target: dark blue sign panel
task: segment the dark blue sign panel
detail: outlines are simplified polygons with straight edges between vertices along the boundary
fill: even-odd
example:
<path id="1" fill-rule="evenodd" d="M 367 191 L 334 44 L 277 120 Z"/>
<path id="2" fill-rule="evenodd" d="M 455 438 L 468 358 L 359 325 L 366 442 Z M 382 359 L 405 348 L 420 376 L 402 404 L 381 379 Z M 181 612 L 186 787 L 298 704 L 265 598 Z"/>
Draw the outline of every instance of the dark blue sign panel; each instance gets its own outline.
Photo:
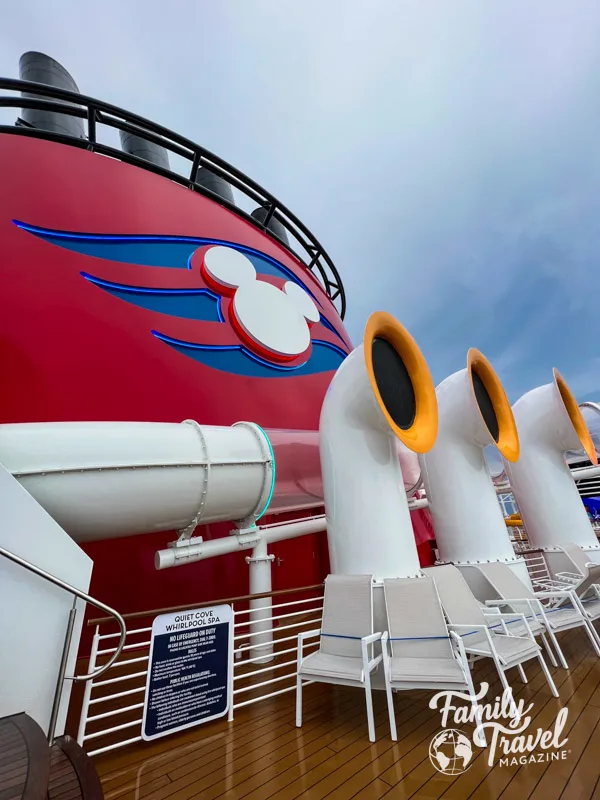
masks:
<path id="1" fill-rule="evenodd" d="M 142 738 L 148 741 L 224 716 L 229 710 L 232 677 L 233 611 L 229 604 L 158 616 L 153 621 L 142 730 Z"/>

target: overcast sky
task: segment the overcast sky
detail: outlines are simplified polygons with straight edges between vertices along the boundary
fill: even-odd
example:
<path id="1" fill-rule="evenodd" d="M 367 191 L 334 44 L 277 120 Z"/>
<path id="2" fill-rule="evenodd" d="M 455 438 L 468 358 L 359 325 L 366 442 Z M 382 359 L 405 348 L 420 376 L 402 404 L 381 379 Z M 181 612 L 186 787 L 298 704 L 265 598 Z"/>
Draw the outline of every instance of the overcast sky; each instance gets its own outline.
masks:
<path id="1" fill-rule="evenodd" d="M 348 299 L 347 327 L 357 344 L 370 311 L 389 310 L 412 331 L 429 361 L 436 383 L 464 365 L 468 347 L 477 346 L 493 361 L 513 401 L 524 391 L 551 379 L 551 367 L 557 365 L 580 399 L 600 399 L 600 339 L 597 320 L 600 303 L 600 9 L 599 0 L 387 0 L 173 0 L 104 0 L 94 4 L 72 0 L 28 0 L 3 7 L 0 31 L 0 75 L 18 77 L 18 56 L 25 50 L 41 50 L 62 62 L 75 78 L 81 91 L 147 116 L 205 145 L 240 168 L 280 198 L 321 240 L 343 277 Z"/>

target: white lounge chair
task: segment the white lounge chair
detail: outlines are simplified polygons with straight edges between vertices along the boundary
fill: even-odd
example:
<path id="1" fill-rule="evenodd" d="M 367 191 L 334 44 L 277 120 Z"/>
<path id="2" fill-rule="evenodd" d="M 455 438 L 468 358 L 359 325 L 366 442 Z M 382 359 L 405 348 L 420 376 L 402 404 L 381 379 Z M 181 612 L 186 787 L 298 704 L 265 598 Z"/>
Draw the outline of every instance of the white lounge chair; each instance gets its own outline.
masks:
<path id="1" fill-rule="evenodd" d="M 384 670 L 392 740 L 398 741 L 392 690 L 414 690 L 419 689 L 467 691 L 471 697 L 476 725 L 481 725 L 481 717 L 463 641 L 457 633 L 448 629 L 434 581 L 428 576 L 416 578 L 404 578 L 383 580 L 389 631 L 383 633 Z"/>
<path id="2" fill-rule="evenodd" d="M 492 658 L 505 691 L 510 688 L 504 672 L 517 666 L 524 682 L 527 680 L 523 668 L 523 663 L 533 658 L 538 659 L 552 693 L 555 697 L 559 696 L 542 654 L 524 615 L 520 613 L 486 615 L 473 594 L 464 577 L 455 565 L 442 565 L 422 570 L 433 578 L 436 584 L 445 614 L 449 621 L 451 629 L 455 629 L 462 637 L 466 653 L 476 658 L 487 657 Z M 495 628 L 498 621 L 519 619 L 529 634 L 525 636 L 516 636 L 507 630 L 501 633 Z"/>
<path id="3" fill-rule="evenodd" d="M 556 577 L 567 582 L 577 585 L 581 584 L 582 580 L 590 577 L 595 578 L 597 583 L 600 583 L 600 564 L 590 560 L 589 555 L 582 547 L 573 543 L 566 543 L 558 547 L 562 550 L 574 567 L 575 572 L 558 572 Z"/>
<path id="4" fill-rule="evenodd" d="M 557 573 L 554 580 L 540 580 L 534 581 L 534 587 L 549 590 L 573 589 L 576 593 L 586 617 L 591 623 L 600 619 L 600 564 L 589 561 L 589 554 L 578 545 L 571 543 L 567 543 L 559 546 L 572 563 L 577 572 L 561 572 Z M 565 601 L 560 600 L 553 605 L 564 605 Z"/>
<path id="5" fill-rule="evenodd" d="M 370 741 L 375 742 L 375 731 L 371 687 L 371 675 L 382 661 L 382 653 L 374 657 L 373 648 L 374 642 L 381 640 L 382 634 L 373 632 L 373 577 L 369 575 L 347 576 L 329 575 L 325 582 L 322 624 L 321 629 L 300 633 L 298 638 L 296 705 L 296 726 L 302 727 L 302 686 L 315 681 L 339 685 L 363 687 L 365 689 L 369 737 Z M 306 639 L 320 635 L 319 650 L 304 657 L 303 650 Z"/>
<path id="6" fill-rule="evenodd" d="M 483 574 L 498 595 L 499 600 L 487 600 L 487 606 L 509 606 L 513 611 L 523 613 L 527 616 L 529 625 L 531 620 L 538 620 L 550 637 L 562 666 L 566 669 L 568 665 L 556 637 L 555 633 L 579 627 L 584 628 L 597 654 L 600 655 L 600 640 L 591 623 L 590 617 L 573 588 L 553 588 L 546 591 L 532 592 L 507 565 L 499 562 L 475 565 Z M 588 606 L 590 613 L 600 613 L 600 600 L 597 600 L 598 610 Z M 541 600 L 548 600 L 554 604 L 550 607 L 545 607 Z"/>

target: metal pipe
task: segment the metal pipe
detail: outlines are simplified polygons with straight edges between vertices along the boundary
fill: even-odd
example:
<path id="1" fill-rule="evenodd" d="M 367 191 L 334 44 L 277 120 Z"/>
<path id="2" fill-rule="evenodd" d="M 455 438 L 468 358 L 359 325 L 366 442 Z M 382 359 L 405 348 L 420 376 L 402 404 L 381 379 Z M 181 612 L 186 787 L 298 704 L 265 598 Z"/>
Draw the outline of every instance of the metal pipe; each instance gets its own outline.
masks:
<path id="1" fill-rule="evenodd" d="M 125 643 L 126 635 L 126 625 L 121 615 L 115 610 L 33 564 L 0 546 L 0 555 L 34 573 L 45 580 L 69 592 L 88 603 L 102 610 L 115 619 L 120 629 L 120 638 L 115 652 L 104 665 L 94 672 L 81 676 L 65 676 L 65 680 L 86 681 L 97 678 L 111 667 L 119 656 Z"/>
<path id="2" fill-rule="evenodd" d="M 181 544 L 173 543 L 173 546 L 155 553 L 155 569 L 160 570 L 217 556 L 254 548 L 263 540 L 268 544 L 280 541 L 326 530 L 326 517 L 322 515 L 305 519 L 266 526 L 256 527 L 236 532 L 231 536 L 200 542 L 194 541 L 190 544 Z"/>
<path id="3" fill-rule="evenodd" d="M 66 675 L 67 665 L 76 615 L 76 608 L 77 598 L 74 598 L 72 607 L 69 612 L 66 633 L 60 662 L 56 687 L 51 713 L 47 737 L 50 747 L 54 742 L 54 738 L 64 683 Z"/>
<path id="4" fill-rule="evenodd" d="M 594 478 L 600 478 L 600 466 L 588 466 L 579 468 L 571 469 L 571 474 L 574 480 L 577 482 L 581 480 L 586 480 Z"/>
<path id="5" fill-rule="evenodd" d="M 249 657 L 256 658 L 256 663 L 267 663 L 273 660 L 273 623 L 271 619 L 272 615 L 272 597 L 250 600 L 250 612 L 249 616 L 250 630 L 250 640 Z M 272 591 L 272 584 L 271 563 L 274 557 L 268 554 L 268 542 L 264 534 L 258 540 L 252 551 L 252 555 L 245 559 L 249 567 L 249 586 L 250 594 L 265 594 Z"/>

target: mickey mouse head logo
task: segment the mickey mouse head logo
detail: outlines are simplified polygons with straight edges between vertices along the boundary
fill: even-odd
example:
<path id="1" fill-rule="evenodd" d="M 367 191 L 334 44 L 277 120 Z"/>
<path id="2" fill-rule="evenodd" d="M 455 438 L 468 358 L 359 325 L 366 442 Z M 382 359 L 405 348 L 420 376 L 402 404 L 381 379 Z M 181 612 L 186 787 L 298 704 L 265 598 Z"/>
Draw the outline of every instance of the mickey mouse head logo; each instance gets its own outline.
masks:
<path id="1" fill-rule="evenodd" d="M 208 249 L 203 256 L 200 269 L 207 286 L 221 296 L 230 298 L 229 311 L 231 322 L 241 340 L 251 345 L 254 350 L 275 360 L 282 361 L 293 360 L 307 350 L 311 340 L 309 326 L 320 321 L 320 314 L 312 298 L 297 283 L 287 281 L 281 289 L 258 278 L 254 265 L 245 255 L 236 249 L 224 246 L 215 246 Z"/>

